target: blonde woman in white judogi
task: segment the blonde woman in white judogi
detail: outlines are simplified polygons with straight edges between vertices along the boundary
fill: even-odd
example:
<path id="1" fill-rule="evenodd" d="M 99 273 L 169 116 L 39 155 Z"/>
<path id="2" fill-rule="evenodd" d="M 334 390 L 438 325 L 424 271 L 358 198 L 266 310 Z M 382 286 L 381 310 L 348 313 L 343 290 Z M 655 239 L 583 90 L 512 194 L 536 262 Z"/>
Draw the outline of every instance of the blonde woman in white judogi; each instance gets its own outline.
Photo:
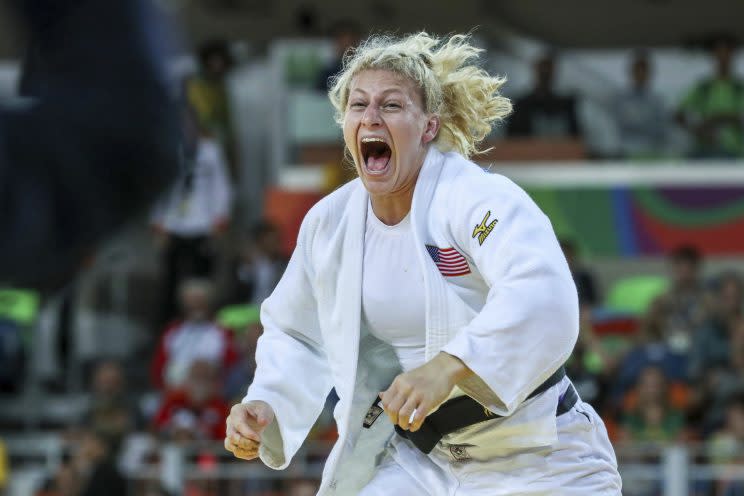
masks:
<path id="1" fill-rule="evenodd" d="M 561 367 L 572 351 L 578 332 L 577 291 L 548 219 L 519 187 L 500 175 L 486 173 L 467 159 L 495 123 L 510 112 L 510 103 L 497 92 L 503 82 L 473 65 L 480 53 L 461 35 L 442 41 L 421 32 L 399 40 L 376 36 L 348 55 L 330 95 L 359 177 L 319 202 L 305 217 L 293 257 L 278 287 L 262 307 L 263 334 L 258 343 L 256 376 L 244 400 L 230 413 L 225 447 L 241 459 L 257 458 L 276 470 L 286 467 L 312 427 L 332 386 L 341 398 L 334 412 L 340 436 L 325 465 L 319 495 L 493 496 L 502 495 L 620 495 L 621 485 L 614 454 L 601 419 L 576 393 Z"/>

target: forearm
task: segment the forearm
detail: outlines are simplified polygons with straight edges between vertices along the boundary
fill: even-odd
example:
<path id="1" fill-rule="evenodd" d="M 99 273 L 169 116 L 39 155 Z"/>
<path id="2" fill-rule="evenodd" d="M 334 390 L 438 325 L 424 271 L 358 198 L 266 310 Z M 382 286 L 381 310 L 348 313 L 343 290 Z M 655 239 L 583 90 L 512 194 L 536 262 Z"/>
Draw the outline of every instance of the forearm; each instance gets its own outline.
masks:
<path id="1" fill-rule="evenodd" d="M 443 374 L 454 385 L 476 374 L 459 358 L 446 352 L 441 352 L 433 358 L 432 362 Z"/>

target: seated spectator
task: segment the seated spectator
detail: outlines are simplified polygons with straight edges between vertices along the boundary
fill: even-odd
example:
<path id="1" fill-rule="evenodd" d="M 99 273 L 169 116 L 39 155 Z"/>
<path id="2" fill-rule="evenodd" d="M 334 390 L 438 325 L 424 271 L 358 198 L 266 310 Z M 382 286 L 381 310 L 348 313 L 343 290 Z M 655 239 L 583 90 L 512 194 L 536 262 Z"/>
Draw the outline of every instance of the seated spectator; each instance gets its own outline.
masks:
<path id="1" fill-rule="evenodd" d="M 80 475 L 70 461 L 66 461 L 59 466 L 51 477 L 42 484 L 42 487 L 35 492 L 35 496 L 79 496 L 81 488 Z"/>
<path id="2" fill-rule="evenodd" d="M 83 434 L 81 443 L 73 459 L 76 472 L 82 476 L 80 496 L 127 496 L 127 491 L 126 481 L 116 465 L 116 457 L 118 450 L 118 443 L 101 433 L 89 430 Z"/>
<path id="3" fill-rule="evenodd" d="M 208 281 L 200 279 L 192 279 L 184 282 L 179 290 L 183 312 L 183 319 L 170 325 L 163 334 L 151 367 L 151 380 L 157 388 L 171 388 L 180 386 L 193 362 L 197 360 L 206 360 L 213 364 L 222 372 L 226 371 L 237 359 L 230 334 L 219 326 L 212 320 L 211 309 L 213 291 L 212 286 Z"/>
<path id="4" fill-rule="evenodd" d="M 280 232 L 277 226 L 268 221 L 260 221 L 251 230 L 250 239 L 245 245 L 233 271 L 230 294 L 230 303 L 244 303 L 261 304 L 272 292 L 283 274 L 288 262 L 281 249 L 281 243 Z"/>
<path id="5" fill-rule="evenodd" d="M 591 312 L 584 308 L 580 313 L 580 330 L 578 339 L 573 352 L 566 364 L 567 372 L 581 398 L 600 412 L 604 411 L 605 399 L 605 393 L 607 389 L 606 381 L 611 374 L 613 367 L 612 359 L 603 348 L 599 336 L 595 335 L 591 321 Z"/>
<path id="6" fill-rule="evenodd" d="M 622 437 L 626 440 L 638 442 L 647 442 L 664 443 L 681 440 L 685 434 L 684 414 L 687 398 L 687 390 L 682 385 L 671 383 L 660 368 L 653 366 L 649 366 L 641 371 L 636 388 L 628 393 L 624 402 L 624 408 L 621 418 Z"/>
<path id="7" fill-rule="evenodd" d="M 728 398 L 725 411 L 725 422 L 722 428 L 712 435 L 707 443 L 707 451 L 712 464 L 739 465 L 744 464 L 744 392 Z M 744 493 L 744 483 L 740 480 L 722 477 L 718 480 L 715 494 L 727 496 L 735 496 Z"/>
<path id="8" fill-rule="evenodd" d="M 84 416 L 84 425 L 113 439 L 121 441 L 125 435 L 136 427 L 137 417 L 136 401 L 127 391 L 126 381 L 122 367 L 117 361 L 107 360 L 98 364 L 93 372 L 92 389 L 89 406 Z"/>
<path id="9" fill-rule="evenodd" d="M 669 306 L 669 318 L 665 329 L 667 342 L 671 348 L 681 353 L 688 353 L 692 337 L 696 330 L 700 328 L 707 317 L 705 305 L 705 293 L 701 278 L 702 255 L 697 248 L 691 245 L 683 245 L 671 251 L 668 257 L 671 273 L 670 290 L 664 295 Z"/>
<path id="10" fill-rule="evenodd" d="M 572 240 L 564 239 L 560 239 L 560 245 L 567 262 L 577 289 L 580 307 L 593 307 L 599 302 L 600 298 L 598 288 L 593 274 L 585 267 L 581 263 L 578 256 L 578 252 L 576 244 Z"/>
<path id="11" fill-rule="evenodd" d="M 23 344 L 22 327 L 17 323 L 0 315 L 0 392 L 6 393 L 7 392 L 14 393 L 19 391 L 23 384 L 23 374 L 18 372 L 23 370 L 24 366 L 24 356 L 25 352 Z"/>
<path id="12" fill-rule="evenodd" d="M 7 487 L 9 479 L 9 466 L 7 454 L 5 445 L 0 437 L 0 495 L 4 494 L 5 488 Z"/>
<path id="13" fill-rule="evenodd" d="M 256 343 L 263 331 L 260 319 L 260 314 L 258 305 L 251 305 L 249 309 L 249 320 L 241 328 L 233 330 L 234 340 L 238 358 L 226 375 L 225 385 L 224 389 L 226 398 L 232 402 L 240 402 L 246 393 L 248 385 L 252 382 L 256 366 L 255 357 Z"/>
<path id="14" fill-rule="evenodd" d="M 708 370 L 700 383 L 700 389 L 709 391 L 708 398 L 702 401 L 705 411 L 704 426 L 708 428 L 719 425 L 723 422 L 724 410 L 727 399 L 740 392 L 744 392 L 744 319 L 740 318 L 732 323 L 730 339 L 728 343 L 728 362 L 725 367 L 712 368 Z"/>
<path id="15" fill-rule="evenodd" d="M 727 399 L 725 410 L 725 419 L 724 423 L 720 429 L 712 435 L 708 443 L 708 453 L 712 462 L 725 464 L 734 463 L 744 463 L 744 393 L 741 393 L 733 395 Z"/>
<path id="16" fill-rule="evenodd" d="M 174 390 L 167 394 L 160 408 L 153 421 L 154 428 L 161 435 L 169 439 L 179 441 L 212 440 L 216 441 L 225 439 L 225 420 L 229 413 L 229 407 L 220 394 L 218 384 L 218 373 L 214 365 L 208 361 L 202 360 L 195 360 L 190 366 L 187 377 L 181 388 Z"/>
<path id="17" fill-rule="evenodd" d="M 185 93 L 188 101 L 196 112 L 201 128 L 218 142 L 229 158 L 228 165 L 232 178 L 237 181 L 238 175 L 234 135 L 230 110 L 230 104 L 227 86 L 227 78 L 234 65 L 234 61 L 228 43 L 223 40 L 210 40 L 201 44 L 197 51 L 199 73 L 185 81 Z"/>
<path id="18" fill-rule="evenodd" d="M 229 220 L 232 194 L 226 166 L 220 145 L 201 131 L 194 109 L 184 103 L 182 113 L 184 171 L 171 189 L 153 209 L 151 221 L 158 245 L 162 248 L 165 284 L 163 314 L 164 318 L 169 318 L 176 310 L 176 289 L 182 280 L 189 277 L 208 277 L 212 275 L 217 240 L 226 232 Z"/>
<path id="19" fill-rule="evenodd" d="M 346 19 L 338 21 L 331 27 L 331 34 L 334 40 L 334 59 L 323 69 L 318 78 L 316 85 L 317 90 L 325 92 L 329 91 L 331 86 L 331 79 L 342 70 L 343 57 L 346 51 L 354 47 L 360 42 L 361 34 L 361 28 L 355 21 Z"/>
<path id="20" fill-rule="evenodd" d="M 677 116 L 679 123 L 690 131 L 696 140 L 692 156 L 700 158 L 732 158 L 741 157 L 744 153 L 744 127 L 741 120 L 744 115 L 744 83 L 735 77 L 733 70 L 733 60 L 736 48 L 736 42 L 732 37 L 722 36 L 711 42 L 711 50 L 716 63 L 715 74 L 697 83 L 686 95 L 680 104 Z"/>
<path id="21" fill-rule="evenodd" d="M 507 134 L 511 137 L 559 138 L 579 138 L 581 134 L 578 123 L 575 97 L 557 94 L 554 89 L 554 75 L 557 56 L 551 52 L 539 58 L 534 65 L 534 74 L 535 84 L 534 88 L 529 94 L 517 99 L 514 104 L 515 111 L 508 119 Z"/>
<path id="22" fill-rule="evenodd" d="M 613 403 L 619 404 L 631 388 L 638 382 L 641 372 L 649 367 L 657 367 L 662 370 L 665 376 L 676 382 L 687 382 L 687 360 L 686 356 L 672 349 L 666 341 L 669 306 L 666 298 L 659 297 L 652 302 L 642 320 L 635 344 L 620 363 L 613 379 Z"/>
<path id="23" fill-rule="evenodd" d="M 690 376 L 697 380 L 702 378 L 705 372 L 724 367 L 728 361 L 731 327 L 742 315 L 742 306 L 744 302 L 744 289 L 741 278 L 738 273 L 731 271 L 719 275 L 714 282 L 711 300 L 709 304 L 708 317 L 705 322 L 693 335 L 693 344 L 690 350 Z"/>
<path id="24" fill-rule="evenodd" d="M 661 98 L 652 91 L 649 85 L 650 67 L 648 56 L 645 52 L 636 52 L 633 57 L 630 66 L 630 87 L 616 95 L 612 103 L 612 111 L 616 121 L 620 142 L 620 154 L 624 157 L 647 157 L 661 154 L 663 150 L 669 129 L 668 115 Z"/>

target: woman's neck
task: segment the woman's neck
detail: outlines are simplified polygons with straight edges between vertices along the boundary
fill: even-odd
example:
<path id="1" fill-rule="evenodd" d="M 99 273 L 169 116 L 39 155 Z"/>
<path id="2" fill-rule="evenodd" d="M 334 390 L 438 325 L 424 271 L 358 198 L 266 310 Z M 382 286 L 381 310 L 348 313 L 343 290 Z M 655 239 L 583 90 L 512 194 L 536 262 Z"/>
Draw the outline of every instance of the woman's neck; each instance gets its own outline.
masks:
<path id="1" fill-rule="evenodd" d="M 422 169 L 426 151 L 420 160 L 420 164 L 412 178 L 401 188 L 394 192 L 381 195 L 377 195 L 370 193 L 370 198 L 373 212 L 380 221 L 389 226 L 396 225 L 402 221 L 411 210 L 415 187 Z"/>
<path id="2" fill-rule="evenodd" d="M 398 194 L 390 195 L 370 195 L 372 209 L 376 217 L 382 222 L 387 225 L 395 225 L 401 222 L 411 210 L 413 194 L 413 188 Z"/>

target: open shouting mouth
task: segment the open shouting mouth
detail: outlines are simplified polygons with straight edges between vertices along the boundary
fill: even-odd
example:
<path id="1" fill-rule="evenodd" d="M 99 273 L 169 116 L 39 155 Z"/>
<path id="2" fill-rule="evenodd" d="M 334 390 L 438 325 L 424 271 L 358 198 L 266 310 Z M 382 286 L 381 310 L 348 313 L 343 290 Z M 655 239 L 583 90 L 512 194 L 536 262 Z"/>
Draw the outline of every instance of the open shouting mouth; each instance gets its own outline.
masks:
<path id="1" fill-rule="evenodd" d="M 392 152 L 391 147 L 384 139 L 376 137 L 366 137 L 361 139 L 361 154 L 366 172 L 371 175 L 382 175 L 388 169 Z"/>

